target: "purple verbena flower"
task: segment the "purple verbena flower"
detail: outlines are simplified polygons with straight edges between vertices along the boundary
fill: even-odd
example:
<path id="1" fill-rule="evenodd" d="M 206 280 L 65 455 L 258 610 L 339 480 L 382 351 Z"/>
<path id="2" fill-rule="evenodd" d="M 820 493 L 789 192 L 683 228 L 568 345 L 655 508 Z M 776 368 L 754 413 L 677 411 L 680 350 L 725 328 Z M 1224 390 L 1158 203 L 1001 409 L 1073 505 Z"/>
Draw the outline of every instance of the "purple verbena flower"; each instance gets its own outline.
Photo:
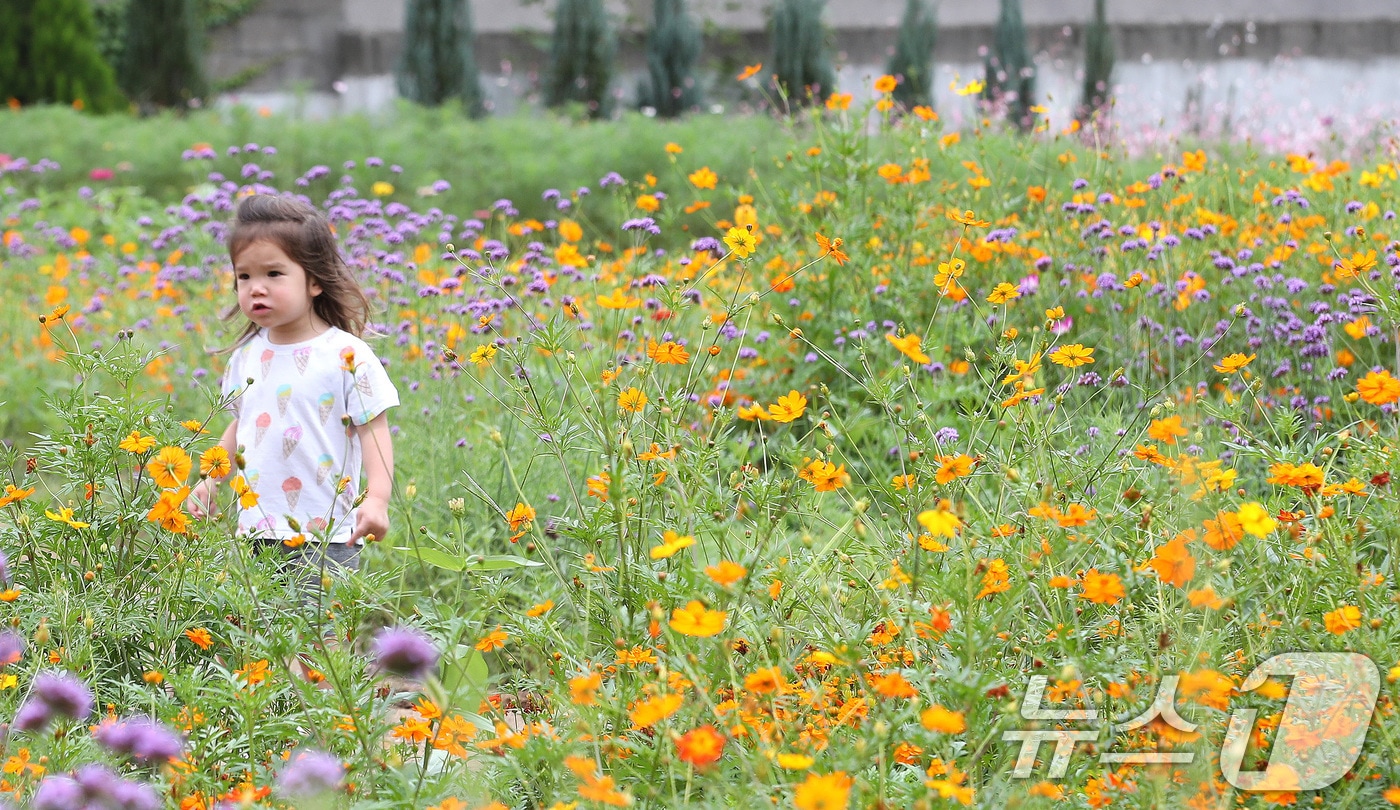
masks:
<path id="1" fill-rule="evenodd" d="M 131 717 L 120 720 L 103 722 L 92 735 L 97 742 L 115 753 L 122 754 L 145 763 L 160 763 L 180 756 L 182 752 L 182 742 L 176 734 L 160 723 L 148 717 Z"/>
<path id="2" fill-rule="evenodd" d="M 410 628 L 385 628 L 374 639 L 373 649 L 376 665 L 379 670 L 417 680 L 425 677 L 435 668 L 440 654 L 431 640 L 420 631 Z"/>
<path id="3" fill-rule="evenodd" d="M 288 797 L 303 796 L 311 796 L 338 788 L 344 777 L 344 768 L 340 760 L 331 755 L 317 751 L 305 750 L 292 755 L 290 762 L 277 779 L 278 792 Z"/>

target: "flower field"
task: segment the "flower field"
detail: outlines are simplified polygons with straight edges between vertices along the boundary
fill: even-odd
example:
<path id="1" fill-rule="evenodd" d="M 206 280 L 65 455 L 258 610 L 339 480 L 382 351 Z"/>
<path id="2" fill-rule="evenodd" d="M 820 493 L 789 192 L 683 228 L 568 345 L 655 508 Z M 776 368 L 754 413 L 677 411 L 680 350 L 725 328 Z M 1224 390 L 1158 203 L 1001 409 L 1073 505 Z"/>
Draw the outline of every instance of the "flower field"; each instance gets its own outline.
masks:
<path id="1" fill-rule="evenodd" d="M 860 110 L 838 94 L 826 107 L 794 116 L 777 147 L 719 171 L 681 140 L 653 151 L 646 171 L 458 209 L 438 206 L 455 180 L 408 184 L 414 155 L 381 154 L 287 170 L 275 143 L 191 143 L 166 158 L 194 179 L 183 199 L 149 195 L 98 164 L 79 190 L 46 183 L 56 167 L 41 154 L 0 157 L 4 469 L 0 668 L 0 796 L 23 807 L 215 808 L 934 807 L 1383 807 L 1400 803 L 1400 748 L 1393 734 L 1400 516 L 1390 478 L 1396 473 L 1399 158 L 1256 154 L 1238 145 L 1189 144 L 1160 155 L 1127 157 L 1056 121 L 1017 137 L 992 127 L 952 132 L 926 107 L 902 114 L 882 98 Z M 398 459 L 390 536 L 367 549 L 364 569 L 306 600 L 273 560 L 232 535 L 235 488 L 223 488 L 224 517 L 197 521 L 182 509 L 189 485 L 238 468 L 211 450 L 227 421 L 217 395 L 222 354 L 240 329 L 223 237 L 236 199 L 253 191 L 300 193 L 325 211 L 376 306 L 373 345 L 404 399 L 391 415 Z M 1379 700 L 1308 727 L 1283 716 L 1308 678 L 1248 679 L 1272 655 L 1358 652 L 1378 668 Z M 1314 791 L 1307 758 L 1248 790 L 1238 780 L 1288 746 L 1355 763 Z M 1037 761 L 1018 764 L 1025 735 L 1044 732 Z"/>

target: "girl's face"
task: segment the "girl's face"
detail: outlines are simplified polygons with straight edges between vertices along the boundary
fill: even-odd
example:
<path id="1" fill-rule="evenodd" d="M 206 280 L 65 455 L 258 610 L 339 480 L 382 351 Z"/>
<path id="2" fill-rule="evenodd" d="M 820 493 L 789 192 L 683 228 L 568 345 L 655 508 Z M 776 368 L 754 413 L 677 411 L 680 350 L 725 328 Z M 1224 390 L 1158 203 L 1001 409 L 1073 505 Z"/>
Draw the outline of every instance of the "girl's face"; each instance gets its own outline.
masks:
<path id="1" fill-rule="evenodd" d="M 275 243 L 268 241 L 256 241 L 246 247 L 234 260 L 234 269 L 239 306 L 244 315 L 255 324 L 268 330 L 268 336 L 272 343 L 296 343 L 311 339 L 328 327 L 314 312 L 312 300 L 322 292 L 321 287 Z"/>

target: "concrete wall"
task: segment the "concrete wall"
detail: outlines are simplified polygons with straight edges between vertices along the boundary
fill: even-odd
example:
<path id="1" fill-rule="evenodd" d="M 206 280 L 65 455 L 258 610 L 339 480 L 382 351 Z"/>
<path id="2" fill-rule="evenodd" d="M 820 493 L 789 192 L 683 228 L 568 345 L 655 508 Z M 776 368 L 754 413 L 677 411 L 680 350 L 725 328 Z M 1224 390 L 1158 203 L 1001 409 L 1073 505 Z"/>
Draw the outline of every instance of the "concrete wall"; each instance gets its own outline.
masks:
<path id="1" fill-rule="evenodd" d="M 1361 96 L 1400 97 L 1392 57 L 1400 57 L 1400 0 L 1108 0 L 1119 62 L 1118 81 L 1130 88 L 1151 88 L 1153 97 L 1183 108 L 1193 93 L 1198 111 L 1202 108 L 1201 66 L 1220 63 L 1219 76 L 1228 76 L 1232 106 L 1257 92 L 1241 84 L 1252 68 L 1279 58 L 1324 61 L 1290 73 L 1325 96 L 1328 82 L 1343 82 L 1356 72 L 1346 67 L 1368 65 L 1370 86 Z M 404 0 L 265 0 L 250 16 L 214 35 L 208 63 L 214 76 L 227 76 L 253 66 L 263 73 L 232 98 L 282 108 L 298 103 L 311 115 L 387 107 L 395 95 L 391 75 L 401 47 Z M 554 0 L 470 0 L 477 31 L 476 54 L 491 105 L 499 113 L 531 101 L 539 73 L 545 66 Z M 769 59 L 767 21 L 772 2 L 748 0 L 690 0 L 690 8 L 706 27 L 703 80 L 720 103 L 736 101 L 733 74 L 740 66 Z M 860 91 L 890 53 L 905 0 L 828 0 L 824 16 L 843 88 Z M 1059 87 L 1062 96 L 1077 96 L 1074 73 L 1080 64 L 1082 26 L 1091 17 L 1093 0 L 1023 0 L 1023 12 L 1046 86 Z M 939 39 L 935 55 L 940 84 L 977 74 L 980 51 L 990 41 L 997 12 L 996 0 L 944 0 L 938 5 Z M 608 7 L 620 25 L 620 77 L 615 91 L 628 98 L 637 83 L 652 0 L 607 0 Z"/>

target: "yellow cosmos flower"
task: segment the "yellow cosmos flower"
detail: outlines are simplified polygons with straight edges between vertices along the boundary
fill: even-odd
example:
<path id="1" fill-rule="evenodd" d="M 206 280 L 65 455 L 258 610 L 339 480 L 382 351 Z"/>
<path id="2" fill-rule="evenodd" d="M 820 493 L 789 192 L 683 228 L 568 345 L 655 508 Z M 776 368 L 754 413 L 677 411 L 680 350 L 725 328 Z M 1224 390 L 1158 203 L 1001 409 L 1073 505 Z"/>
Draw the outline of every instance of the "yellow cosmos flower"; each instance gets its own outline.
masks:
<path id="1" fill-rule="evenodd" d="M 737 258 L 747 258 L 756 250 L 757 242 L 753 233 L 746 228 L 734 227 L 729 229 L 723 241 Z"/>
<path id="2" fill-rule="evenodd" d="M 156 443 L 156 439 L 151 436 L 143 436 L 137 431 L 132 431 L 128 436 L 119 443 L 118 448 L 133 454 L 139 454 L 144 453 L 153 448 Z"/>
<path id="3" fill-rule="evenodd" d="M 768 418 L 774 421 L 785 423 L 791 422 L 802 416 L 806 409 L 808 401 L 801 393 L 792 389 L 787 395 L 779 397 L 776 403 L 768 408 Z"/>
<path id="4" fill-rule="evenodd" d="M 1049 356 L 1050 361 L 1055 364 L 1071 368 L 1093 363 L 1094 361 L 1093 355 L 1094 349 L 1085 347 L 1081 344 L 1070 344 L 1059 348 Z"/>

